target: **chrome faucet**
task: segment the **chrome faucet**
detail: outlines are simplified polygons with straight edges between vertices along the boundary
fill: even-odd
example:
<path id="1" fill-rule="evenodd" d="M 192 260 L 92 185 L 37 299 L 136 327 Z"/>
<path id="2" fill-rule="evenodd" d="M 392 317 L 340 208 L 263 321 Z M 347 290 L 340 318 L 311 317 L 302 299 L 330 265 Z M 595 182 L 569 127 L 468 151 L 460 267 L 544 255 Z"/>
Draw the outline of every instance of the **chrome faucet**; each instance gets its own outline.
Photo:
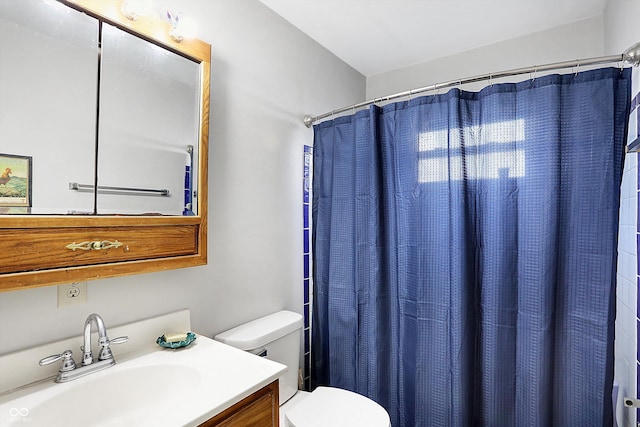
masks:
<path id="1" fill-rule="evenodd" d="M 98 314 L 93 313 L 87 317 L 84 326 L 84 343 L 80 350 L 83 352 L 81 366 L 77 366 L 72 357 L 72 351 L 68 350 L 58 355 L 53 355 L 40 360 L 39 364 L 42 366 L 50 364 L 62 359 L 62 363 L 55 381 L 58 382 L 66 382 L 112 366 L 116 363 L 110 348 L 110 344 L 118 344 L 128 341 L 128 337 L 124 336 L 109 340 L 103 320 Z M 98 359 L 94 360 L 91 347 L 91 338 L 92 326 L 95 322 L 101 348 Z"/>
<path id="2" fill-rule="evenodd" d="M 105 360 L 112 356 L 109 347 L 110 342 L 108 338 L 103 320 L 98 314 L 93 313 L 88 316 L 84 325 L 84 343 L 81 349 L 83 351 L 82 364 L 84 366 L 91 365 L 93 362 L 91 343 L 91 336 L 92 326 L 95 322 L 98 333 L 99 344 L 102 348 L 100 353 L 99 360 Z"/>

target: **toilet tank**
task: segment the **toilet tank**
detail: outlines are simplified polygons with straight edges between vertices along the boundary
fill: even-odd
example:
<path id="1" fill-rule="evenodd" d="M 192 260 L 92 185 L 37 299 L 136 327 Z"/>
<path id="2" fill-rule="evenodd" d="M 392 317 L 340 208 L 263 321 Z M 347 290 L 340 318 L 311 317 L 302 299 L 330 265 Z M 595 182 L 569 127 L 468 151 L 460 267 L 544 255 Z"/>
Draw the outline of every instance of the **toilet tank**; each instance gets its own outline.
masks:
<path id="1" fill-rule="evenodd" d="M 302 315 L 289 311 L 280 311 L 275 313 L 256 319 L 219 334 L 213 338 L 218 341 L 232 346 L 267 358 L 287 366 L 288 370 L 279 379 L 279 400 L 281 405 L 294 395 L 298 388 L 298 373 L 301 329 L 303 325 Z"/>

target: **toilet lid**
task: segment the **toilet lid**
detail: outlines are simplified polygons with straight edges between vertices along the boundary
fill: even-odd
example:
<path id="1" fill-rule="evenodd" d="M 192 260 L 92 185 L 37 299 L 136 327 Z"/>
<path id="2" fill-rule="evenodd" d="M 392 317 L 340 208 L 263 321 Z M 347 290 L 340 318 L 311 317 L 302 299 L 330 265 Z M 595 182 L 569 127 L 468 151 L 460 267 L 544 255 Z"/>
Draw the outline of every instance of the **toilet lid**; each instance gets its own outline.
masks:
<path id="1" fill-rule="evenodd" d="M 285 414 L 286 426 L 297 427 L 338 427 L 342 426 L 349 427 L 390 427 L 390 418 L 385 409 L 377 403 L 361 395 L 346 390 L 330 387 L 318 387 L 303 401 L 289 409 Z"/>

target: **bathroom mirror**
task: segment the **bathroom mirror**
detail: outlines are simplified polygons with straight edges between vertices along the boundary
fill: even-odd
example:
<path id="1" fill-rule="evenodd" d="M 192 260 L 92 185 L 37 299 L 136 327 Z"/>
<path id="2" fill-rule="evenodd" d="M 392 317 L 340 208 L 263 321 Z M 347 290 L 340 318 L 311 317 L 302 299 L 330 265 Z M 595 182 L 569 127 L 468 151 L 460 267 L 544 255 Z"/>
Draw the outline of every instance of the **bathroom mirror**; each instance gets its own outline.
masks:
<path id="1" fill-rule="evenodd" d="M 72 212 L 93 213 L 94 197 L 89 193 L 75 194 L 68 190 L 68 181 L 73 180 L 92 183 L 95 178 L 95 161 L 96 108 L 97 102 L 96 77 L 98 70 L 98 21 L 93 17 L 83 14 L 55 1 L 0 1 L 0 172 L 7 174 L 0 187 L 0 214 L 66 214 Z M 17 164 L 18 159 L 4 155 L 31 157 L 31 176 L 29 181 L 28 171 Z M 20 202 L 27 195 L 31 196 L 31 204 Z"/>
<path id="2" fill-rule="evenodd" d="M 57 1 L 50 0 L 0 1 L 0 142 L 0 174 L 6 174 L 0 181 L 0 214 L 197 215 L 197 195 L 201 88 L 202 80 L 200 63 L 130 32 Z M 16 163 L 16 157 L 30 157 L 31 163 L 27 170 Z M 115 5 L 119 2 L 106 1 L 101 3 Z"/>
<path id="3" fill-rule="evenodd" d="M 197 178 L 197 172 L 192 171 L 192 158 L 197 158 L 198 144 L 200 85 L 200 68 L 198 63 L 155 45 L 109 24 L 103 24 L 101 35 L 102 46 L 101 57 L 98 148 L 98 188 L 107 187 L 149 189 L 148 193 L 132 191 L 99 191 L 97 197 L 97 213 L 102 214 L 141 214 L 148 213 L 170 215 L 194 214 L 196 209 L 192 202 L 195 189 L 190 181 L 192 172 Z M 187 190 L 191 195 L 191 200 L 185 200 Z"/>
<path id="4" fill-rule="evenodd" d="M 0 0 L 0 235 L 0 252 L 11 255 L 7 263 L 0 263 L 0 292 L 197 266 L 207 264 L 207 212 L 210 45 L 200 39 L 177 36 L 174 25 L 158 9 L 147 15 L 127 16 L 131 0 Z M 157 1 L 157 8 L 167 4 Z"/>

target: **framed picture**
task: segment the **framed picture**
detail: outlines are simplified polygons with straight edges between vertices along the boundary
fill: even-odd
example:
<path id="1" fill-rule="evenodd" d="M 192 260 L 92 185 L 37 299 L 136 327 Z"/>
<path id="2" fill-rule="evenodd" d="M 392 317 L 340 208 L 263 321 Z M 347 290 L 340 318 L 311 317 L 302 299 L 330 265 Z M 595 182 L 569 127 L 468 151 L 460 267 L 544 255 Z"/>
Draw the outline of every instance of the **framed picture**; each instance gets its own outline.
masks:
<path id="1" fill-rule="evenodd" d="M 0 154 L 0 207 L 31 207 L 32 199 L 32 157 L 7 154 Z"/>

